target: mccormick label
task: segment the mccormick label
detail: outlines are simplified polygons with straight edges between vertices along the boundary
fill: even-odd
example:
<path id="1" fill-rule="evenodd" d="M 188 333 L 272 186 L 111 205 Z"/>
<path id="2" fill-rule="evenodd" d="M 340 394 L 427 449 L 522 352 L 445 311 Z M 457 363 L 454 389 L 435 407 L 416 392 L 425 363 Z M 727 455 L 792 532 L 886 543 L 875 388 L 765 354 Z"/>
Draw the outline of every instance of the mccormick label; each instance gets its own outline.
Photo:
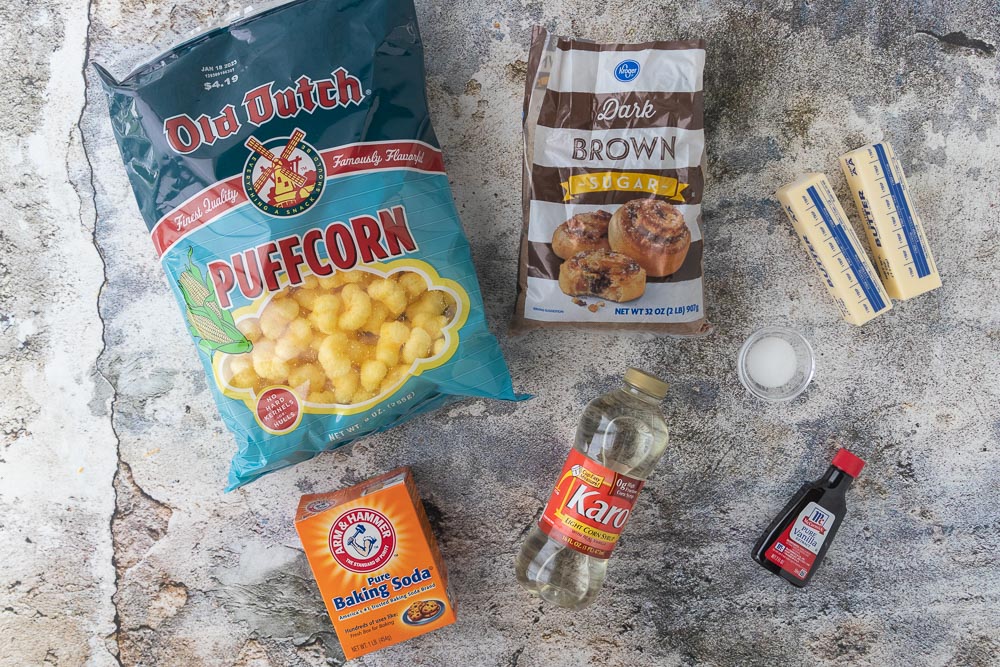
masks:
<path id="1" fill-rule="evenodd" d="M 766 558 L 797 578 L 805 580 L 836 520 L 836 516 L 824 507 L 813 502 L 808 504 L 793 523 L 789 525 L 781 535 L 764 554 Z"/>
<path id="2" fill-rule="evenodd" d="M 603 466 L 577 450 L 572 449 L 539 523 L 540 529 L 550 537 L 581 553 L 601 559 L 609 558 L 629 518 L 644 481 L 623 475 Z"/>

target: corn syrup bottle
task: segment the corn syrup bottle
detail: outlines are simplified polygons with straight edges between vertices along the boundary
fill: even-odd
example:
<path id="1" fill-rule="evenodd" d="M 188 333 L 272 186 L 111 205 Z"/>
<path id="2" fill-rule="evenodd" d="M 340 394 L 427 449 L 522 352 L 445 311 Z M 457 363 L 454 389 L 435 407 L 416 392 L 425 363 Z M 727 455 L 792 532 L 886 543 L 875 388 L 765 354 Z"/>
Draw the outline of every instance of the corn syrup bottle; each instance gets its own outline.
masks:
<path id="1" fill-rule="evenodd" d="M 827 471 L 820 479 L 803 485 L 764 532 L 753 548 L 752 558 L 763 567 L 797 587 L 803 587 L 807 585 L 826 554 L 846 514 L 845 493 L 865 465 L 864 461 L 845 449 L 838 449 Z"/>
<path id="2" fill-rule="evenodd" d="M 666 382 L 631 367 L 626 373 L 621 387 L 595 399 L 586 407 L 579 423 L 574 444 L 538 524 L 532 528 L 523 545 L 515 565 L 517 579 L 523 587 L 547 601 L 565 608 L 580 609 L 593 602 L 603 584 L 609 558 L 629 518 L 641 487 L 667 448 L 668 429 L 659 406 L 669 388 Z"/>

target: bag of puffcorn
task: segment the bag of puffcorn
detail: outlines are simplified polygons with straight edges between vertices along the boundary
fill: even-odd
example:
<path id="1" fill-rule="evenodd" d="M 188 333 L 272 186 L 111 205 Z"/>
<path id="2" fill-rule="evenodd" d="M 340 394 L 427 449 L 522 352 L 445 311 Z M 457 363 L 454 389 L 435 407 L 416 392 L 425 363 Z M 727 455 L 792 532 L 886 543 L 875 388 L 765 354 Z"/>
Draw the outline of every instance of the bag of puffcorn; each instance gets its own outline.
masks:
<path id="1" fill-rule="evenodd" d="M 198 351 L 221 414 L 238 443 L 229 478 L 228 489 L 464 397 L 516 398 L 497 340 L 487 330 L 479 285 L 426 108 L 422 47 L 412 0 L 297 0 L 203 34 L 172 49 L 118 81 L 98 66 L 107 91 L 113 128 L 138 205 Z"/>

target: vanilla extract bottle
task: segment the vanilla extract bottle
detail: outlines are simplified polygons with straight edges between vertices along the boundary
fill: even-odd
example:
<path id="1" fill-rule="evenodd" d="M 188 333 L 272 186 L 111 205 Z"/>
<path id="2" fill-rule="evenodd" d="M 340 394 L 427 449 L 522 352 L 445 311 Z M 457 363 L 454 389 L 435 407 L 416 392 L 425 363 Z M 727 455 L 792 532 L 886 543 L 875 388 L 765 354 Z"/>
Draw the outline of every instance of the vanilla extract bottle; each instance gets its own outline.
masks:
<path id="1" fill-rule="evenodd" d="M 846 514 L 846 492 L 865 465 L 864 461 L 846 449 L 841 448 L 836 453 L 827 471 L 820 479 L 803 485 L 766 529 L 753 548 L 752 558 L 763 567 L 797 587 L 804 587 L 809 583 L 826 554 Z"/>
<path id="2" fill-rule="evenodd" d="M 665 452 L 668 440 L 668 429 L 659 406 L 669 388 L 666 382 L 631 367 L 626 373 L 621 387 L 595 399 L 586 407 L 578 425 L 574 444 L 541 518 L 525 540 L 515 565 L 517 579 L 523 587 L 547 601 L 569 609 L 581 609 L 593 602 L 604 582 L 609 558 L 630 516 L 639 492 L 656 464 Z"/>

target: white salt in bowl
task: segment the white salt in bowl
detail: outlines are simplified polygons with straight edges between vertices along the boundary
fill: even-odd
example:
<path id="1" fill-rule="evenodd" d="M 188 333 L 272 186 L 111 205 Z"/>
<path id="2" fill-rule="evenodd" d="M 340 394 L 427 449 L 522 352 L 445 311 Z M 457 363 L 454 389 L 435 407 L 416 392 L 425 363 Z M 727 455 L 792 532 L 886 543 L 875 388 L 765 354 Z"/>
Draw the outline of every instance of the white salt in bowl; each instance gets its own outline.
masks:
<path id="1" fill-rule="evenodd" d="M 796 331 L 783 327 L 767 327 L 754 332 L 744 343 L 740 350 L 738 360 L 738 376 L 740 381 L 751 394 L 765 401 L 779 402 L 792 400 L 805 390 L 813 378 L 815 367 L 814 353 L 808 341 Z"/>

